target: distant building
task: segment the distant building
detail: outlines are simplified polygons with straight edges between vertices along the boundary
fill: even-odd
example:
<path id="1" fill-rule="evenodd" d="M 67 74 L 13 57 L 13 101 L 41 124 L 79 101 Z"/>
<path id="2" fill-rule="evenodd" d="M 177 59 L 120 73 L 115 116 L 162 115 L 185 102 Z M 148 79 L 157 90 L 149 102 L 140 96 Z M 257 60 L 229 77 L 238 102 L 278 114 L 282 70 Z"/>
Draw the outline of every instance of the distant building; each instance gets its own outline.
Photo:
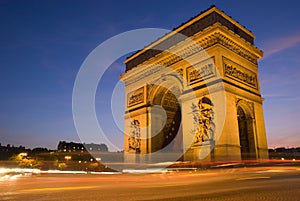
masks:
<path id="1" fill-rule="evenodd" d="M 54 154 L 57 159 L 57 168 L 60 169 L 76 170 L 93 171 L 104 171 L 106 170 L 105 166 L 101 164 L 102 156 L 109 154 L 107 145 L 103 144 L 85 143 L 79 143 L 73 142 L 59 141 L 57 148 L 57 152 Z"/>
<path id="2" fill-rule="evenodd" d="M 291 148 L 279 147 L 280 148 L 270 149 L 269 148 L 269 153 L 270 159 L 277 159 L 281 160 L 288 159 L 286 160 L 292 159 L 299 160 L 300 158 L 300 147 L 295 148 Z"/>
<path id="3" fill-rule="evenodd" d="M 96 144 L 90 143 L 92 144 L 84 144 L 86 143 L 83 144 L 85 148 L 89 151 L 95 151 L 108 152 L 108 148 L 106 144 Z"/>
<path id="4" fill-rule="evenodd" d="M 83 144 L 81 143 L 69 142 L 63 141 L 59 141 L 59 143 L 57 149 L 58 152 L 78 152 L 91 151 L 108 152 L 108 148 L 106 144 L 96 144 L 92 143 L 88 144 L 84 143 Z"/>

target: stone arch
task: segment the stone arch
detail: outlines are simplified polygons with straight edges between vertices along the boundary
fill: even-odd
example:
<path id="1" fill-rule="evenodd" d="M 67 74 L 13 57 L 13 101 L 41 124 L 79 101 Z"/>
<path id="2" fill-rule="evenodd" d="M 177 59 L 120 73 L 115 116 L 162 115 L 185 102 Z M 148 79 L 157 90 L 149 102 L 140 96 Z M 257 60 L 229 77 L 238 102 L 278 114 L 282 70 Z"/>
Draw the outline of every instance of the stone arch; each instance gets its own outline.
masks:
<path id="1" fill-rule="evenodd" d="M 172 75 L 165 75 L 155 82 L 151 84 L 151 88 L 148 93 L 148 102 L 150 107 L 159 105 L 164 111 L 166 115 L 166 119 L 163 127 L 159 133 L 154 135 L 151 140 L 151 148 L 152 152 L 154 152 L 162 150 L 166 152 L 182 151 L 182 137 L 181 120 L 182 116 L 181 111 L 181 107 L 179 99 L 182 92 L 182 87 L 181 82 L 178 82 L 178 78 Z M 156 118 L 153 122 L 157 123 L 161 122 L 160 119 L 164 115 L 160 115 L 160 111 L 156 112 L 154 110 L 154 113 L 150 114 L 152 117 Z M 153 127 L 152 130 L 156 130 Z"/>
<path id="2" fill-rule="evenodd" d="M 239 100 L 237 104 L 237 109 L 238 129 L 240 146 L 241 158 L 242 160 L 255 159 L 256 157 L 255 129 L 254 120 L 254 112 L 250 104 L 250 103 L 247 102 L 243 100 Z"/>
<path id="3" fill-rule="evenodd" d="M 163 75 L 158 79 L 149 84 L 148 95 L 148 103 L 152 105 L 159 104 L 159 101 L 166 91 L 167 90 L 171 91 L 176 97 L 178 100 L 183 90 L 183 81 L 180 75 L 174 74 L 166 74 L 168 75 Z M 161 89 L 165 89 L 164 91 Z"/>

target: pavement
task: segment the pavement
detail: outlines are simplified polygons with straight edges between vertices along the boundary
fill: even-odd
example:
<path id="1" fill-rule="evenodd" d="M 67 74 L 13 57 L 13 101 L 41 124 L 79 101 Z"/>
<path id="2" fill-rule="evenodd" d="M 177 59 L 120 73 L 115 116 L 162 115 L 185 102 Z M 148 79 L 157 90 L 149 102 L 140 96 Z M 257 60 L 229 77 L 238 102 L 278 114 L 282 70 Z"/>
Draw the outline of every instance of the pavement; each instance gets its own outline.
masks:
<path id="1" fill-rule="evenodd" d="M 252 167 L 230 168 L 223 168 L 203 170 L 195 170 L 177 171 L 156 173 L 114 174 L 77 174 L 35 173 L 15 175 L 3 175 L 0 178 L 0 200 L 17 200 L 44 201 L 60 200 L 64 201 L 73 200 L 91 201 L 89 200 L 118 201 L 176 201 L 182 200 L 186 201 L 211 200 L 221 201 L 242 200 L 279 201 L 283 200 L 292 201 L 300 200 L 300 166 L 272 166 L 268 167 Z"/>

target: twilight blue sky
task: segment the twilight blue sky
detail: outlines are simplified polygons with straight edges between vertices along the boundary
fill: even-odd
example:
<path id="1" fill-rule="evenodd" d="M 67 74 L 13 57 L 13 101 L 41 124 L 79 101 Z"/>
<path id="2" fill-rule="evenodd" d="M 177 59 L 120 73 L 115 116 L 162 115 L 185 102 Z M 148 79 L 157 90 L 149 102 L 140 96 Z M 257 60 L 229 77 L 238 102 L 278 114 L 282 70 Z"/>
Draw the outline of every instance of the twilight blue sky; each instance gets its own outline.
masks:
<path id="1" fill-rule="evenodd" d="M 154 0 L 150 1 L 142 0 L 118 1 L 114 0 L 106 1 L 64 1 L 0 0 L 0 90 L 1 94 L 0 105 L 0 142 L 3 146 L 9 143 L 16 146 L 23 145 L 30 147 L 44 146 L 50 148 L 56 148 L 58 140 L 79 141 L 72 117 L 72 90 L 76 75 L 82 63 L 89 53 L 102 42 L 117 34 L 137 28 L 159 28 L 172 29 L 214 4 L 219 8 L 253 32 L 257 37 L 254 44 L 265 52 L 265 57 L 259 61 L 259 76 L 261 83 L 262 94 L 265 99 L 264 108 L 267 133 L 269 147 L 280 146 L 296 147 L 300 145 L 299 130 L 300 102 L 300 28 L 299 24 L 300 16 L 300 4 L 298 0 L 282 1 L 264 1 L 260 0 L 244 1 L 174 0 L 170 1 Z M 118 80 L 118 76 L 123 72 L 124 66 L 121 59 L 112 65 L 101 82 L 96 98 L 96 105 L 99 121 L 104 122 L 106 132 L 111 133 L 113 140 L 122 148 L 122 133 L 116 128 L 109 113 L 111 90 Z"/>

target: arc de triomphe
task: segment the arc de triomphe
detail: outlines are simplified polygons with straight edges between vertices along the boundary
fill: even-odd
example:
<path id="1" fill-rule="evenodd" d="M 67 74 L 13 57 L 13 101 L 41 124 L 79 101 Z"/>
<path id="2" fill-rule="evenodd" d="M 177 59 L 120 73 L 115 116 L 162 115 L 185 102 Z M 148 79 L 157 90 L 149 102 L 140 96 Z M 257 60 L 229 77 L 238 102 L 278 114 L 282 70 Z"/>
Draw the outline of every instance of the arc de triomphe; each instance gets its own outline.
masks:
<path id="1" fill-rule="evenodd" d="M 216 161 L 256 159 L 268 159 L 268 154 L 261 94 L 258 77 L 258 60 L 263 57 L 263 52 L 254 45 L 255 35 L 216 7 L 212 7 L 196 16 L 126 59 L 126 72 L 120 76 L 125 85 L 126 97 L 124 147 L 125 161 L 130 162 L 142 161 L 149 162 L 160 162 L 173 160 L 196 161 Z"/>

